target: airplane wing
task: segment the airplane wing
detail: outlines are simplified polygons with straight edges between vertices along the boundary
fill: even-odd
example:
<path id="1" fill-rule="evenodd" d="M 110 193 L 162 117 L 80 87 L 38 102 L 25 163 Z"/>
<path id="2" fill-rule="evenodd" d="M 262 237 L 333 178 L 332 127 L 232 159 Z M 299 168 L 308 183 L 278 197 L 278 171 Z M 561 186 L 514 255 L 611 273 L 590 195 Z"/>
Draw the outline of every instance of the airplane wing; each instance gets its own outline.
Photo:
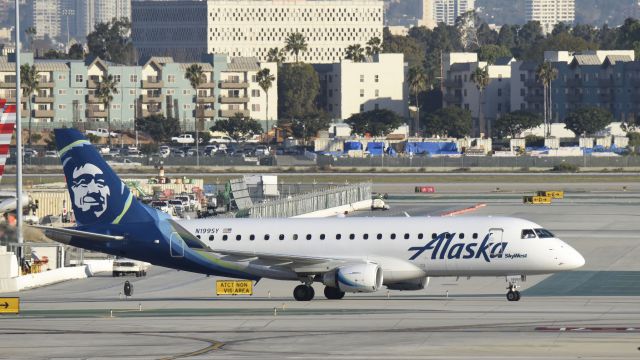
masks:
<path id="1" fill-rule="evenodd" d="M 124 236 L 117 236 L 101 234 L 67 228 L 58 228 L 49 226 L 31 225 L 33 227 L 42 230 L 46 236 L 54 240 L 64 243 L 68 243 L 72 237 L 80 237 L 86 239 L 98 241 L 120 241 L 124 240 Z"/>
<path id="2" fill-rule="evenodd" d="M 298 255 L 288 254 L 264 253 L 251 251 L 245 251 L 216 249 L 211 252 L 219 254 L 229 256 L 231 261 L 246 261 L 259 260 L 269 265 L 285 267 L 289 268 L 298 273 L 325 272 L 343 264 L 367 263 L 366 259 L 352 258 L 346 258 L 318 257 Z"/>

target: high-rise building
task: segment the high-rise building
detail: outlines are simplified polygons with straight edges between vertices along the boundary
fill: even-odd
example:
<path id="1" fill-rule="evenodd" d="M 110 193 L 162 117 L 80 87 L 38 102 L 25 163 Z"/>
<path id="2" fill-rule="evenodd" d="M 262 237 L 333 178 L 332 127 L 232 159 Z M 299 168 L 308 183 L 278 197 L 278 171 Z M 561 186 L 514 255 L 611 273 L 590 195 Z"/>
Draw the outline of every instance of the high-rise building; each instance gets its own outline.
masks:
<path id="1" fill-rule="evenodd" d="M 433 16 L 437 24 L 444 23 L 451 26 L 454 25 L 457 18 L 467 12 L 475 10 L 475 0 L 433 0 Z"/>
<path id="2" fill-rule="evenodd" d="M 435 28 L 437 25 L 434 15 L 434 0 L 422 0 L 421 18 L 418 21 L 418 26 L 424 26 L 431 29 Z"/>
<path id="3" fill-rule="evenodd" d="M 559 23 L 563 23 L 572 24 L 575 20 L 575 0 L 527 0 L 526 7 L 526 21 L 538 21 L 541 25 L 544 33 L 551 33 L 555 25 Z"/>
<path id="4" fill-rule="evenodd" d="M 57 39 L 61 33 L 61 11 L 62 7 L 61 0 L 42 0 L 38 1 L 34 1 L 32 14 L 34 27 L 36 31 L 33 39 L 43 39 L 47 36 L 52 39 Z"/>
<path id="5" fill-rule="evenodd" d="M 93 31 L 96 24 L 109 22 L 115 18 L 119 19 L 124 18 L 131 20 L 131 0 L 80 0 L 83 12 L 85 16 L 85 30 L 87 34 Z"/>

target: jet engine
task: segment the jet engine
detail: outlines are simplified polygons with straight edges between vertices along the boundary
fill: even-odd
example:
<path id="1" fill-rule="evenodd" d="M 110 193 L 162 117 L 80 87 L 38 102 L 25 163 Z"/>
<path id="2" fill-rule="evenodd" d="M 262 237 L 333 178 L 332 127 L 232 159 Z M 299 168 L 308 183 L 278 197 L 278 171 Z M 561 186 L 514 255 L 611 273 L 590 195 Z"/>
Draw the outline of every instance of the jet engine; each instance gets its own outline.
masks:
<path id="1" fill-rule="evenodd" d="M 428 286 L 429 282 L 429 277 L 422 278 L 393 283 L 386 285 L 389 290 L 421 290 Z"/>
<path id="2" fill-rule="evenodd" d="M 376 264 L 369 263 L 362 264 L 342 266 L 323 274 L 323 284 L 329 287 L 337 288 L 341 291 L 346 292 L 375 292 L 381 288 L 383 281 L 383 272 L 381 267 Z"/>

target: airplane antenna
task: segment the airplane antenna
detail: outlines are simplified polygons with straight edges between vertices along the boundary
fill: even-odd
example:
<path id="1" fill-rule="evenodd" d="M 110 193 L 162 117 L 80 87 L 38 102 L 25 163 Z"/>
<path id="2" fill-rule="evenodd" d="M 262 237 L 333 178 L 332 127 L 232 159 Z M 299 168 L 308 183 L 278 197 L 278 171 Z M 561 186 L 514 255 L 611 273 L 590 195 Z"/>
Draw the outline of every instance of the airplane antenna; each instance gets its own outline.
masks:
<path id="1" fill-rule="evenodd" d="M 16 135 L 16 189 L 17 193 L 16 200 L 16 226 L 18 246 L 17 255 L 20 263 L 22 259 L 23 229 L 23 218 L 22 179 L 23 150 L 22 145 L 21 107 L 22 105 L 21 101 L 20 56 L 20 28 L 19 0 L 15 0 L 15 57 L 16 79 Z"/>

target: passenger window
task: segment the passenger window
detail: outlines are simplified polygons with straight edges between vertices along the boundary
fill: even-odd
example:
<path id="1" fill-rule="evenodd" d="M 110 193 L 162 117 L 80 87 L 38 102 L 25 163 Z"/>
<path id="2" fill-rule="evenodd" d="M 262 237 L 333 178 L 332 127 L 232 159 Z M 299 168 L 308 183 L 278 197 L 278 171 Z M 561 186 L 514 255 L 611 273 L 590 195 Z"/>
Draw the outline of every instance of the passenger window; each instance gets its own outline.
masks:
<path id="1" fill-rule="evenodd" d="M 241 239 L 241 235 L 237 235 L 236 238 L 237 241 L 240 241 Z"/>
<path id="2" fill-rule="evenodd" d="M 536 238 L 536 233 L 531 229 L 523 229 L 521 234 L 521 238 L 524 239 Z"/>
<path id="3" fill-rule="evenodd" d="M 378 233 L 380 234 L 377 234 L 377 239 L 380 240 L 382 239 L 382 234 Z"/>
<path id="4" fill-rule="evenodd" d="M 293 240 L 298 240 L 298 234 L 293 234 Z"/>
<path id="5" fill-rule="evenodd" d="M 249 238 L 250 242 L 251 241 L 255 240 L 255 235 L 251 234 Z"/>
<path id="6" fill-rule="evenodd" d="M 354 234 L 350 234 L 349 237 L 350 241 L 351 240 L 355 239 L 355 235 Z"/>
<path id="7" fill-rule="evenodd" d="M 366 234 L 363 234 L 363 239 L 366 240 L 368 239 L 368 234 L 364 233 Z"/>
<path id="8" fill-rule="evenodd" d="M 336 234 L 336 240 L 340 240 L 341 238 L 341 234 Z"/>
<path id="9" fill-rule="evenodd" d="M 223 239 L 221 240 L 226 241 L 227 241 L 228 237 L 228 235 L 223 235 Z"/>
<path id="10" fill-rule="evenodd" d="M 325 234 L 320 234 L 320 240 L 325 240 Z"/>
<path id="11" fill-rule="evenodd" d="M 460 233 L 459 236 L 460 239 L 464 239 L 465 236 L 464 233 Z"/>
<path id="12" fill-rule="evenodd" d="M 284 234 L 280 234 L 279 236 L 279 240 L 284 240 L 284 236 L 285 238 Z"/>
<path id="13" fill-rule="evenodd" d="M 214 239 L 214 235 L 210 235 L 209 238 L 210 241 L 213 241 Z"/>
<path id="14" fill-rule="evenodd" d="M 410 236 L 409 233 L 405 233 L 404 235 L 404 239 L 409 239 Z"/>
<path id="15" fill-rule="evenodd" d="M 267 241 L 270 239 L 270 235 L 269 234 L 265 234 L 264 236 L 264 240 Z"/>
<path id="16" fill-rule="evenodd" d="M 390 236 L 391 239 L 394 240 L 396 239 L 396 234 L 394 233 L 393 232 Z"/>
<path id="17" fill-rule="evenodd" d="M 419 233 L 418 235 L 418 239 L 422 240 L 424 236 L 424 234 L 423 233 Z"/>
<path id="18" fill-rule="evenodd" d="M 307 240 L 311 240 L 312 236 L 311 234 L 307 234 L 306 237 Z"/>
<path id="19" fill-rule="evenodd" d="M 477 233 L 473 233 L 472 237 L 473 239 L 477 239 L 478 238 L 478 234 Z"/>

